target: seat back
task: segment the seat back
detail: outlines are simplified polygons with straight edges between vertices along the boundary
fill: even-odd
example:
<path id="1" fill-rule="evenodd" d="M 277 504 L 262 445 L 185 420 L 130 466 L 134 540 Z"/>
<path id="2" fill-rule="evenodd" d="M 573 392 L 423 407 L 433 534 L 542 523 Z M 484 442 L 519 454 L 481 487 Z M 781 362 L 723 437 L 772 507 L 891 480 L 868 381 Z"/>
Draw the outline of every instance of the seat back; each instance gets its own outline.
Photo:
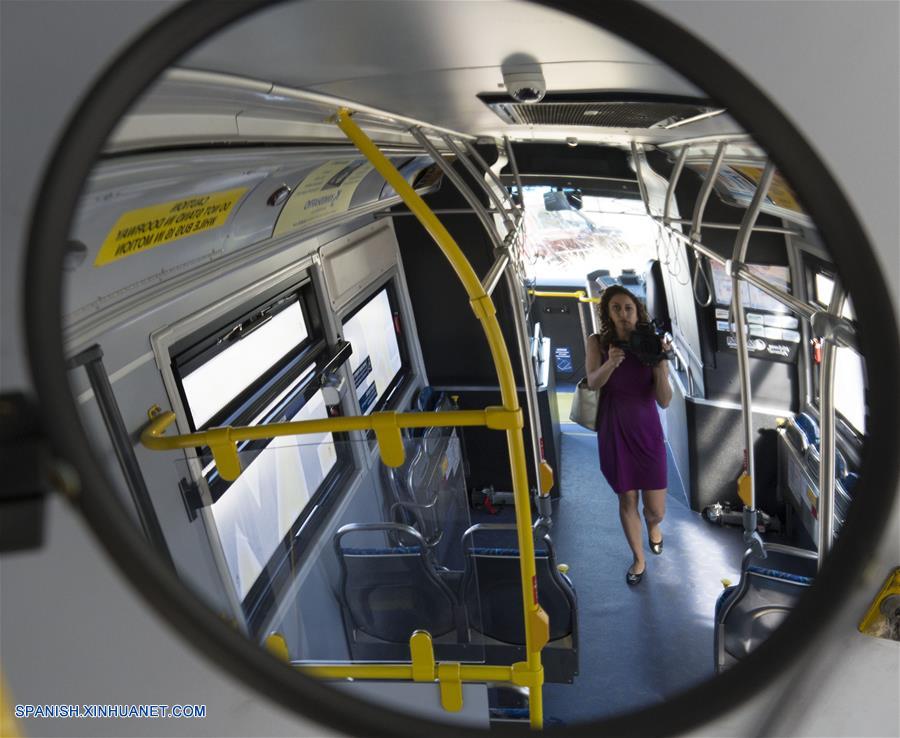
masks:
<path id="1" fill-rule="evenodd" d="M 437 575 L 426 544 L 421 534 L 412 527 L 396 523 L 368 523 L 343 525 L 334 535 L 333 542 L 341 569 L 339 592 L 342 607 L 354 630 L 387 642 L 407 643 L 415 629 L 426 629 L 434 638 L 450 632 L 457 627 L 457 597 Z M 348 547 L 343 543 L 346 537 L 379 530 L 411 542 L 415 545 L 367 547 Z"/>
<path id="2" fill-rule="evenodd" d="M 800 596 L 814 583 L 812 575 L 817 557 L 815 552 L 776 544 L 764 544 L 766 551 L 777 556 L 777 561 L 767 560 L 763 566 L 753 564 L 754 555 L 750 549 L 745 553 L 739 583 L 723 591 L 715 605 L 715 667 L 718 672 L 744 658 L 766 640 L 791 612 Z"/>
<path id="3" fill-rule="evenodd" d="M 806 413 L 800 413 L 788 421 L 793 423 L 804 435 L 807 441 L 808 445 L 814 446 L 818 446 L 820 438 L 819 426 L 817 422 L 813 417 Z"/>
<path id="4" fill-rule="evenodd" d="M 382 465 L 381 471 L 384 484 L 388 520 L 415 527 L 422 535 L 429 547 L 433 547 L 440 539 L 442 532 L 435 490 L 426 487 L 422 482 L 430 461 L 443 438 L 448 437 L 453 429 L 432 427 L 424 429 L 404 429 L 405 460 L 401 467 L 393 468 Z M 413 410 L 421 412 L 449 410 L 453 405 L 444 392 L 436 392 L 429 386 L 425 386 L 418 393 Z M 397 546 L 396 535 L 392 533 L 392 540 Z"/>
<path id="5" fill-rule="evenodd" d="M 661 265 L 659 260 L 651 260 L 648 264 L 644 276 L 644 280 L 646 292 L 646 307 L 651 319 L 659 321 L 665 331 L 672 331 L 667 298 L 665 292 Z"/>
<path id="6" fill-rule="evenodd" d="M 515 525 L 481 524 L 470 527 L 463 535 L 463 547 L 465 555 L 465 569 L 462 599 L 466 605 L 472 628 L 495 640 L 517 645 L 525 644 L 519 553 L 518 547 L 481 547 L 473 545 L 473 537 L 476 533 L 494 530 L 516 531 Z M 577 611 L 575 593 L 570 581 L 558 571 L 550 537 L 544 534 L 535 553 L 539 604 L 549 617 L 551 642 L 577 633 Z"/>

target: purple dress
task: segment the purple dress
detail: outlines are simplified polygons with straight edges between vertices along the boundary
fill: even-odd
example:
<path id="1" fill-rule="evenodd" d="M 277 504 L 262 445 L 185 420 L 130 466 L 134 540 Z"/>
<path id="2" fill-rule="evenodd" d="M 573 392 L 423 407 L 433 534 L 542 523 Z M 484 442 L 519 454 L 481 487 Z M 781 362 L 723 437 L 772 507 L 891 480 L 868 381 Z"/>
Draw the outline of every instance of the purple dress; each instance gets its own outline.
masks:
<path id="1" fill-rule="evenodd" d="M 667 469 L 664 437 L 657 408 L 652 368 L 645 366 L 631 353 L 626 350 L 624 360 L 613 372 L 602 389 L 598 411 L 597 434 L 601 470 L 616 494 L 632 490 L 662 489 L 667 487 Z M 607 352 L 601 350 L 601 361 L 605 362 L 608 357 Z"/>

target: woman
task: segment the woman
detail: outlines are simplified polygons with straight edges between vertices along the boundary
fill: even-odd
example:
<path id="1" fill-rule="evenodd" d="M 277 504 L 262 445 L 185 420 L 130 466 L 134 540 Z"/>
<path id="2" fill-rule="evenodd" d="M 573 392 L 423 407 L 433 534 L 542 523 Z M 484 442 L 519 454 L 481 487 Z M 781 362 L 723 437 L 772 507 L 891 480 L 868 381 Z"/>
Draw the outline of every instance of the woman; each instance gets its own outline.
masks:
<path id="1" fill-rule="evenodd" d="M 633 562 L 626 574 L 626 582 L 631 586 L 640 582 L 646 567 L 643 546 L 642 524 L 638 508 L 638 495 L 642 500 L 650 550 L 656 555 L 662 552 L 663 538 L 660 528 L 665 512 L 667 480 L 667 467 L 663 433 L 656 405 L 666 409 L 673 394 L 668 379 L 668 362 L 663 360 L 653 367 L 644 366 L 631 352 L 617 346 L 616 342 L 627 341 L 639 322 L 650 322 L 646 309 L 625 287 L 614 285 L 603 291 L 599 304 L 600 332 L 589 337 L 586 343 L 587 382 L 592 389 L 602 389 L 598 411 L 597 428 L 601 470 L 618 497 L 620 518 L 624 533 L 633 554 Z M 664 350 L 669 348 L 668 342 L 664 342 Z"/>

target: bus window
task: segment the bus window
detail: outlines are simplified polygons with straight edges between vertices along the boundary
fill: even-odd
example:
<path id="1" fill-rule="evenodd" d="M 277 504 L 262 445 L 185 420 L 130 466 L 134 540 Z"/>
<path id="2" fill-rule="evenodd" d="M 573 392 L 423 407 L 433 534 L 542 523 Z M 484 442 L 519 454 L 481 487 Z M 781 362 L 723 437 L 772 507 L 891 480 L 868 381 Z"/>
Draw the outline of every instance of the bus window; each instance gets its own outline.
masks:
<path id="1" fill-rule="evenodd" d="M 195 427 L 202 427 L 232 399 L 238 396 L 307 338 L 308 334 L 303 318 L 299 301 L 293 298 L 288 306 L 274 314 L 264 309 L 244 323 L 239 324 L 219 342 L 223 349 L 192 371 L 183 376 L 182 386 Z"/>
<path id="2" fill-rule="evenodd" d="M 866 433 L 865 417 L 866 413 L 865 392 L 866 383 L 865 374 L 865 367 L 862 357 L 850 348 L 839 347 L 836 354 L 835 371 L 835 387 L 841 389 L 834 394 L 835 409 L 839 416 L 857 435 L 862 436 Z M 813 285 L 813 300 L 826 310 L 831 300 L 835 278 L 821 271 L 817 271 L 814 276 Z M 856 316 L 849 296 L 845 301 L 842 311 L 842 317 L 853 320 Z M 817 409 L 819 404 L 818 372 L 814 372 L 815 402 Z"/>
<path id="3" fill-rule="evenodd" d="M 842 419 L 847 422 L 858 435 L 862 436 L 866 433 L 865 416 L 866 412 L 865 397 L 865 369 L 863 360 L 856 352 L 849 348 L 839 347 L 837 353 L 835 367 L 835 386 L 841 390 L 835 393 L 835 409 Z"/>
<path id="4" fill-rule="evenodd" d="M 396 392 L 409 374 L 409 366 L 401 326 L 400 316 L 392 283 L 388 283 L 342 320 L 344 339 L 354 348 L 349 361 L 361 414 L 366 415 L 389 406 Z"/>

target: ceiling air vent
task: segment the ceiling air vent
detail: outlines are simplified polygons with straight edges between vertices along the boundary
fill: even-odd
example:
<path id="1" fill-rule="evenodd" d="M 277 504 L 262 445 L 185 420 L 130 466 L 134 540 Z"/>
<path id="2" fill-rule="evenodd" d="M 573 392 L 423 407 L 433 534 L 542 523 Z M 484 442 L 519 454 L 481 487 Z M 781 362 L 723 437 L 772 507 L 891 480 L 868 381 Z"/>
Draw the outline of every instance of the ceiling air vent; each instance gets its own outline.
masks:
<path id="1" fill-rule="evenodd" d="M 636 100 L 632 99 L 604 100 L 563 100 L 549 96 L 539 103 L 518 103 L 506 97 L 499 99 L 495 97 L 479 96 L 505 123 L 518 125 L 571 126 L 586 126 L 596 128 L 611 128 L 642 129 L 671 127 L 694 118 L 711 116 L 720 110 L 706 101 L 686 100 Z"/>

